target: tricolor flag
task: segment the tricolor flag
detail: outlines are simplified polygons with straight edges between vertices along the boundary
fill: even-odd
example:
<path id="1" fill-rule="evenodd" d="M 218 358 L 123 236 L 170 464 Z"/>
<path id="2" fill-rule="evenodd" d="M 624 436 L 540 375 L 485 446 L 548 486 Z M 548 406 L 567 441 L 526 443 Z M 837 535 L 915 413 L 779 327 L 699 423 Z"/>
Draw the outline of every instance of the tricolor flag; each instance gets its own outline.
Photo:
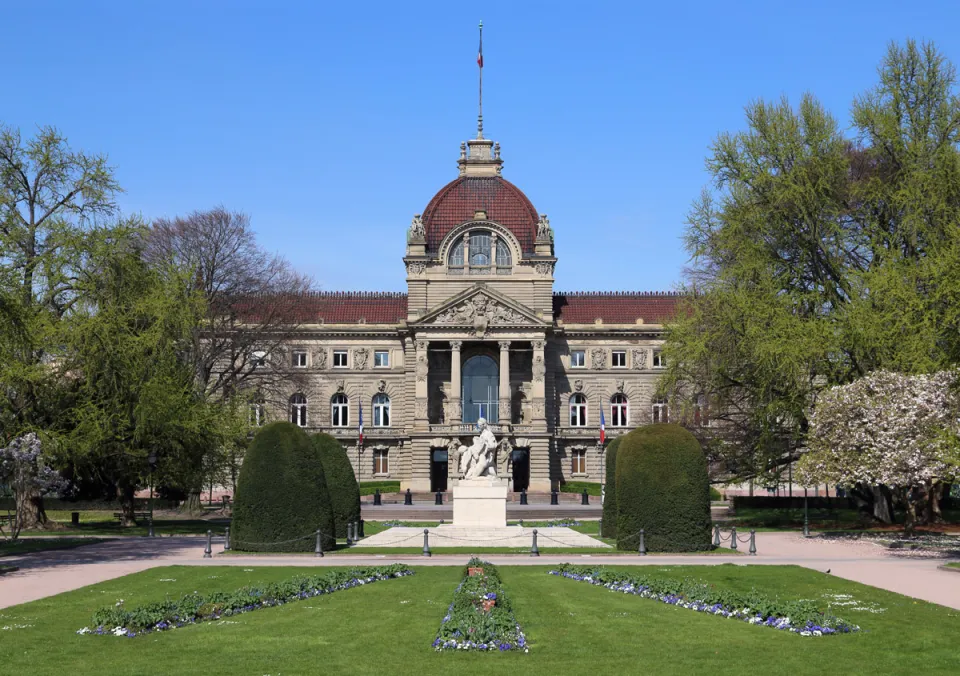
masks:
<path id="1" fill-rule="evenodd" d="M 600 412 L 600 430 L 599 432 L 601 445 L 605 443 L 605 420 L 603 410 L 601 407 Z"/>
<path id="2" fill-rule="evenodd" d="M 477 62 L 478 66 L 482 69 L 483 65 L 482 44 L 482 23 L 481 23 L 479 48 Z"/>
<path id="3" fill-rule="evenodd" d="M 359 404 L 359 434 L 358 445 L 362 446 L 363 442 L 363 422 L 362 401 Z"/>

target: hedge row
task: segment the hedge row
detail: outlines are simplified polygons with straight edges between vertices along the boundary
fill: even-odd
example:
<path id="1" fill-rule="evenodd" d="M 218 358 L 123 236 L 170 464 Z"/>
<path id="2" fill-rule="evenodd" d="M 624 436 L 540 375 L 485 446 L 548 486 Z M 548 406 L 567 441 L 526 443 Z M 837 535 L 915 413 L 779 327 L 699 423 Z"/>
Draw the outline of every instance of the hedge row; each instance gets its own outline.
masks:
<path id="1" fill-rule="evenodd" d="M 311 440 L 321 459 L 332 506 L 335 532 L 337 538 L 347 538 L 348 523 L 360 521 L 361 510 L 359 486 L 352 466 L 345 450 L 337 439 L 327 434 L 319 433 L 313 435 Z"/>
<path id="2" fill-rule="evenodd" d="M 605 467 L 606 484 L 602 512 L 602 528 L 601 537 L 616 538 L 618 518 L 616 488 L 616 461 L 618 449 L 623 437 L 618 437 L 612 441 L 606 450 Z"/>

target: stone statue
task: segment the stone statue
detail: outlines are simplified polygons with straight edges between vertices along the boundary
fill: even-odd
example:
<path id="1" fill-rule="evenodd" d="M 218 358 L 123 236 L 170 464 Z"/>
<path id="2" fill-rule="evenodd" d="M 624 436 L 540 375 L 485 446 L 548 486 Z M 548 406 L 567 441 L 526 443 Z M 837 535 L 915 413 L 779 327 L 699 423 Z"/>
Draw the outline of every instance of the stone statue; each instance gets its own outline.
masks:
<path id="1" fill-rule="evenodd" d="M 421 214 L 415 214 L 412 221 L 409 231 L 409 235 L 411 239 L 421 239 L 425 238 L 425 226 L 423 222 Z"/>
<path id="2" fill-rule="evenodd" d="M 469 448 L 461 445 L 458 450 L 460 454 L 459 469 L 460 478 L 471 479 L 486 476 L 496 477 L 496 470 L 494 464 L 494 454 L 498 443 L 484 418 L 480 418 L 477 423 L 478 428 L 480 432 L 478 436 L 474 436 L 472 444 Z"/>

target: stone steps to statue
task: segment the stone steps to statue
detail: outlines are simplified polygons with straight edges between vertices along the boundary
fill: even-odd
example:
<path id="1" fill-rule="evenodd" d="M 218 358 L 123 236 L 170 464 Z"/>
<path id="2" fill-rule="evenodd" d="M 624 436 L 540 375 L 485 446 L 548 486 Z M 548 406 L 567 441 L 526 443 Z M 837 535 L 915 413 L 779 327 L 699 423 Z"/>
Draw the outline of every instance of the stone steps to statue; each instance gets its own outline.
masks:
<path id="1" fill-rule="evenodd" d="M 436 493 L 416 491 L 411 492 L 412 499 L 415 504 L 420 503 L 435 504 Z M 527 493 L 528 503 L 549 505 L 551 497 L 550 493 L 543 492 Z M 405 493 L 381 493 L 381 504 L 403 504 L 405 499 Z M 558 493 L 558 502 L 562 504 L 581 504 L 582 496 L 578 493 Z M 508 503 L 519 503 L 521 498 L 520 492 L 508 492 L 507 499 Z M 452 502 L 452 491 L 447 491 L 442 494 L 444 503 Z M 372 504 L 374 499 L 372 495 L 361 496 L 361 502 Z M 590 503 L 600 502 L 599 496 L 590 496 Z"/>

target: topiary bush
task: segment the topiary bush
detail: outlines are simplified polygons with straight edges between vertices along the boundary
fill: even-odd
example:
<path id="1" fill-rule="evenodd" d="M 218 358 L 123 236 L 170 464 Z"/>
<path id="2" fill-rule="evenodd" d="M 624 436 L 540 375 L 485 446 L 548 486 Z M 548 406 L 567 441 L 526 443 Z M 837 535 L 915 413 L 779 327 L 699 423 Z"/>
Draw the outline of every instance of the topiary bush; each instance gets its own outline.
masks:
<path id="1" fill-rule="evenodd" d="M 638 531 L 644 528 L 646 548 L 650 551 L 663 552 L 702 551 L 712 549 L 709 484 L 706 459 L 698 441 L 689 431 L 676 424 L 653 424 L 638 429 L 621 438 L 616 460 L 616 488 L 618 541 L 617 548 L 623 550 L 637 550 L 639 542 Z"/>
<path id="2" fill-rule="evenodd" d="M 617 437 L 607 447 L 605 461 L 605 486 L 602 511 L 602 528 L 601 537 L 612 538 L 617 538 L 617 524 L 618 518 L 616 492 L 616 459 L 618 450 L 622 437 Z"/>
<path id="3" fill-rule="evenodd" d="M 330 496 L 320 455 L 305 432 L 289 422 L 275 422 L 264 427 L 256 434 L 246 454 L 238 477 L 231 529 L 231 547 L 241 551 L 295 552 L 315 551 L 315 538 L 311 534 L 318 529 L 323 533 L 333 535 L 334 523 Z M 320 538 L 323 550 L 334 549 L 335 542 L 328 538 Z"/>
<path id="4" fill-rule="evenodd" d="M 360 497 L 359 486 L 351 464 L 345 450 L 337 439 L 327 434 L 319 433 L 312 436 L 311 440 L 315 449 L 319 452 L 323 465 L 332 506 L 335 533 L 337 538 L 347 538 L 347 523 L 360 520 Z"/>

